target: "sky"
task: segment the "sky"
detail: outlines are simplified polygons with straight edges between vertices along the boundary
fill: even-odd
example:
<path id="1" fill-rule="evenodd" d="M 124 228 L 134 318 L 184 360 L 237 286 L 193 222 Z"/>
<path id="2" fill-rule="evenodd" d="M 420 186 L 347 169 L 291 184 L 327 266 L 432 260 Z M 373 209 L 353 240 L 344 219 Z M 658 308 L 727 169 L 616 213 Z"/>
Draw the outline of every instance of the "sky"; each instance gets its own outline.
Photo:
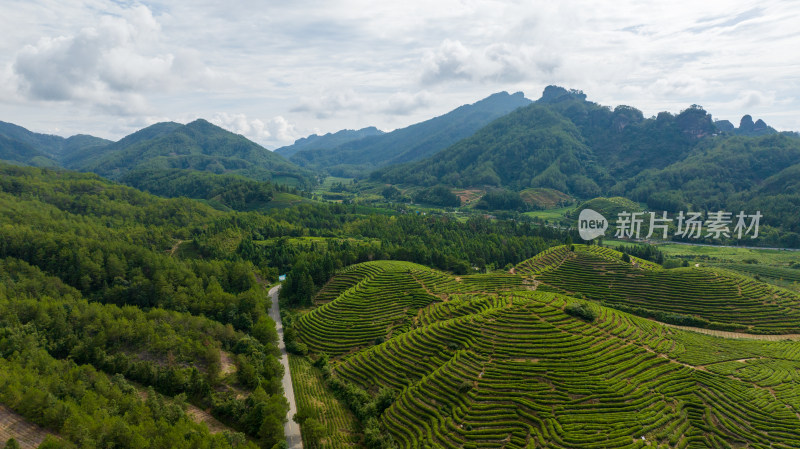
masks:
<path id="1" fill-rule="evenodd" d="M 67 136 L 82 133 L 115 140 L 161 120 L 186 123 L 201 117 L 274 150 L 307 135 L 373 126 L 389 131 L 428 119 L 500 91 L 521 92 L 535 101 L 548 84 L 585 91 L 590 101 L 613 107 L 622 104 L 634 106 L 649 116 L 665 111 L 677 113 L 693 104 L 701 105 L 716 119 L 728 119 L 736 125 L 745 113 L 764 120 L 778 130 L 800 130 L 800 1 L 582 1 L 479 1 L 467 0 L 407 1 L 343 0 L 309 1 L 236 0 L 109 1 L 97 0 L 3 0 L 0 4 L 0 119 L 38 132 Z"/>

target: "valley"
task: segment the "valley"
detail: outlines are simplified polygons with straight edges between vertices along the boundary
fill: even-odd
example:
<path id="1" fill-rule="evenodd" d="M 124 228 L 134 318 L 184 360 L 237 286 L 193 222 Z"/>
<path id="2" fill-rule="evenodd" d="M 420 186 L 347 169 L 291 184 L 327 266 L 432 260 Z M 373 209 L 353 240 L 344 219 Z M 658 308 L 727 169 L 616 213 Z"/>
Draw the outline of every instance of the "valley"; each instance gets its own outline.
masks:
<path id="1" fill-rule="evenodd" d="M 592 102 L 580 91 L 548 86 L 537 101 L 503 91 L 426 121 L 388 132 L 370 127 L 309 136 L 273 151 L 205 120 L 155 123 L 116 141 L 80 135 L 67 138 L 32 132 L 11 123 L 0 122 L 0 442 L 14 437 L 22 447 L 283 448 L 733 448 L 796 447 L 800 441 L 800 235 L 796 219 L 800 137 L 744 118 L 738 127 L 715 120 L 699 106 L 648 118 L 631 106 L 606 107 Z M 763 212 L 758 239 L 682 237 L 670 223 L 667 240 L 638 241 L 613 239 L 620 213 L 697 211 L 706 224 L 715 210 Z M 588 208 L 604 216 L 611 225 L 604 236 L 585 242 L 576 228 L 579 213 Z"/>

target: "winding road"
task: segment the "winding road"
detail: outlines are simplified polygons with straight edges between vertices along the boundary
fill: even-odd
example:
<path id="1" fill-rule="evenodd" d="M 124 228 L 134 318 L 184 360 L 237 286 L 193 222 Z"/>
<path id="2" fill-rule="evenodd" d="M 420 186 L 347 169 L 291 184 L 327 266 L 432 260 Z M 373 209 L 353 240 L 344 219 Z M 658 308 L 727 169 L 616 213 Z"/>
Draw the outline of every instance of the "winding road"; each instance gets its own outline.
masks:
<path id="1" fill-rule="evenodd" d="M 275 321 L 278 335 L 278 344 L 281 354 L 281 363 L 284 368 L 284 373 L 282 381 L 284 392 L 290 407 L 287 416 L 288 420 L 285 425 L 285 435 L 288 449 L 302 449 L 303 447 L 300 429 L 299 425 L 291 419 L 297 413 L 297 409 L 289 365 L 288 356 L 283 338 L 284 333 L 281 318 L 278 301 L 278 293 L 281 285 L 278 285 L 269 290 L 269 293 L 272 303 L 269 315 Z"/>

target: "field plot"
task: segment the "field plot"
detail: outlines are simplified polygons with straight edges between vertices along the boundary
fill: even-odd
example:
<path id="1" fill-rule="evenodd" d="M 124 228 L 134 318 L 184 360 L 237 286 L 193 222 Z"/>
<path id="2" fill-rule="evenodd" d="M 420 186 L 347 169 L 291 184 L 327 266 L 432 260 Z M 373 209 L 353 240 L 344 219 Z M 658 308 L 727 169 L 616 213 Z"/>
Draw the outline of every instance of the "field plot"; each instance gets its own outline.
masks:
<path id="1" fill-rule="evenodd" d="M 747 260 L 755 260 L 760 264 L 788 266 L 790 263 L 800 261 L 800 251 L 765 249 L 742 248 L 726 246 L 712 246 L 686 245 L 674 243 L 657 244 L 658 249 L 668 256 L 695 259 L 705 259 L 711 262 L 722 263 L 742 263 Z"/>
<path id="2" fill-rule="evenodd" d="M 51 433 L 40 427 L 27 421 L 21 416 L 17 414 L 4 405 L 0 404 L 0 445 L 4 445 L 10 438 L 14 438 L 19 444 L 21 448 L 25 449 L 36 448 Z"/>
<path id="3" fill-rule="evenodd" d="M 300 319 L 299 336 L 313 350 L 332 354 L 333 376 L 373 394 L 387 388 L 395 391 L 395 400 L 380 416 L 380 421 L 400 448 L 732 448 L 800 447 L 800 343 L 774 335 L 758 336 L 763 340 L 720 337 L 691 332 L 601 305 L 646 307 L 650 310 L 769 333 L 797 328 L 797 297 L 722 269 L 665 269 L 637 258 L 623 264 L 619 253 L 610 249 L 577 245 L 573 251 L 566 247 L 553 248 L 515 267 L 517 275 L 456 277 L 418 265 L 400 262 L 371 262 L 350 267 L 334 277 L 318 296 L 320 306 Z M 577 301 L 584 301 L 594 318 L 577 318 L 565 312 Z M 297 394 L 307 402 L 328 393 L 310 389 Z M 415 303 L 408 298 L 423 294 L 425 299 Z M 300 358 L 307 365 L 291 368 L 303 373 L 309 362 Z M 383 339 L 368 333 L 374 327 Z M 326 399 L 320 408 L 330 410 Z"/>
<path id="4" fill-rule="evenodd" d="M 321 442 L 326 448 L 334 449 L 359 447 L 358 443 L 360 436 L 357 431 L 357 422 L 352 413 L 339 402 L 325 387 L 322 377 L 311 365 L 307 359 L 290 354 L 289 361 L 299 410 L 308 411 L 310 418 L 316 419 L 326 427 L 326 435 Z M 308 446 L 308 440 L 303 442 Z"/>
<path id="5" fill-rule="evenodd" d="M 632 264 L 622 262 L 620 253 L 604 248 L 575 245 L 575 251 L 570 251 L 564 247 L 558 247 L 520 264 L 515 271 L 568 294 L 580 294 L 590 299 L 646 316 L 665 317 L 688 321 L 674 323 L 766 334 L 787 334 L 800 332 L 800 296 L 789 291 L 775 288 L 729 271 L 710 268 L 685 268 L 666 270 L 645 266 L 643 261 L 634 260 Z"/>

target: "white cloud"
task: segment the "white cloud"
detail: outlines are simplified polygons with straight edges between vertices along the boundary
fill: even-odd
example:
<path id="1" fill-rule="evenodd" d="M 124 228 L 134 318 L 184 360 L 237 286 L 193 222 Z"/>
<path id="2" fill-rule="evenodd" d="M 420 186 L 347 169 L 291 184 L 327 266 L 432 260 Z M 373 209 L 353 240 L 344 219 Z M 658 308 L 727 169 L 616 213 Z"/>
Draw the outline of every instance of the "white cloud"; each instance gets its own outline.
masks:
<path id="1" fill-rule="evenodd" d="M 350 111 L 360 111 L 364 109 L 366 103 L 351 89 L 338 91 L 334 86 L 330 88 L 331 93 L 322 94 L 315 97 L 304 97 L 300 99 L 300 104 L 292 109 L 292 112 L 311 112 L 316 118 L 323 119 L 328 118 L 336 114 L 343 113 Z"/>
<path id="2" fill-rule="evenodd" d="M 427 51 L 422 59 L 421 84 L 430 85 L 460 80 L 481 83 L 514 83 L 536 79 L 543 75 L 552 75 L 560 65 L 560 56 L 539 46 L 514 43 L 491 43 L 472 50 L 457 40 L 445 39 L 437 49 Z"/>
<path id="3" fill-rule="evenodd" d="M 436 50 L 426 52 L 422 61 L 422 68 L 421 81 L 425 84 L 433 84 L 456 79 L 470 79 L 474 76 L 472 72 L 474 65 L 472 52 L 465 47 L 462 43 L 456 40 L 446 39 Z"/>
<path id="4" fill-rule="evenodd" d="M 240 113 L 236 114 L 218 113 L 209 121 L 216 125 L 235 133 L 243 135 L 249 139 L 264 145 L 273 144 L 284 144 L 293 142 L 296 137 L 294 126 L 282 116 L 277 116 L 265 122 L 257 118 L 249 118 L 246 114 Z"/>
<path id="5" fill-rule="evenodd" d="M 382 2 L 347 0 L 284 2 L 245 0 L 227 3 L 208 0 L 138 0 L 133 3 L 102 0 L 3 0 L 0 5 L 0 119 L 42 130 L 51 129 L 116 137 L 130 123 L 142 122 L 149 116 L 181 121 L 186 117 L 213 117 L 217 114 L 245 115 L 251 137 L 267 144 L 281 137 L 279 116 L 288 120 L 283 137 L 373 125 L 385 129 L 407 126 L 500 91 L 523 91 L 534 99 L 548 83 L 584 90 L 590 99 L 608 105 L 629 104 L 650 115 L 666 110 L 676 113 L 694 103 L 704 105 L 715 117 L 737 119 L 747 112 L 780 129 L 798 128 L 800 86 L 797 82 L 800 3 L 777 0 L 679 1 L 657 3 L 628 0 L 601 4 L 592 0 L 512 2 L 473 0 Z"/>
<path id="6" fill-rule="evenodd" d="M 168 52 L 160 52 L 160 26 L 147 7 L 140 5 L 123 11 L 124 15 L 119 17 L 108 15 L 101 16 L 96 26 L 85 27 L 73 34 L 54 37 L 43 37 L 35 45 L 27 45 L 17 53 L 12 65 L 20 93 L 33 100 L 72 102 L 96 107 L 107 113 L 118 115 L 144 114 L 149 107 L 146 97 L 148 93 L 168 90 L 181 74 L 174 70 L 175 56 Z"/>
<path id="7" fill-rule="evenodd" d="M 391 115 L 407 115 L 430 105 L 434 99 L 433 95 L 426 91 L 412 92 L 398 92 L 388 95 L 377 95 L 373 94 L 367 99 L 365 94 L 359 94 L 351 89 L 339 92 L 332 88 L 332 93 L 320 95 L 316 97 L 302 97 L 300 104 L 292 108 L 292 112 L 312 113 L 317 119 L 325 119 L 340 115 L 354 112 L 359 113 L 377 113 Z"/>
<path id="8" fill-rule="evenodd" d="M 384 100 L 379 101 L 376 110 L 387 114 L 396 115 L 407 115 L 419 109 L 428 107 L 434 101 L 434 96 L 426 91 L 412 93 L 405 93 L 401 92 L 393 94 Z"/>

